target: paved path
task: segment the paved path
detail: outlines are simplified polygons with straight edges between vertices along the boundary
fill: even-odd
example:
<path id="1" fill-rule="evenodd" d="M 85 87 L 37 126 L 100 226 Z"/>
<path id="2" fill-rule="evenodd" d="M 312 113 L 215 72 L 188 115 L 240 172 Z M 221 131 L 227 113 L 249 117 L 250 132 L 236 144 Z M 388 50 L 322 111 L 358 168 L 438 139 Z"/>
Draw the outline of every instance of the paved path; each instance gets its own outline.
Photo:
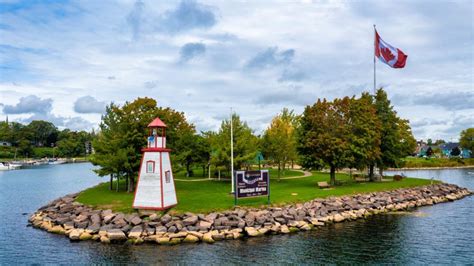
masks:
<path id="1" fill-rule="evenodd" d="M 219 180 L 217 179 L 210 179 L 206 178 L 203 178 L 199 179 L 174 179 L 175 181 L 190 182 L 201 182 L 206 181 Z"/>
<path id="2" fill-rule="evenodd" d="M 218 181 L 218 179 L 216 178 L 210 178 L 212 179 L 206 178 L 202 178 L 198 179 L 174 179 L 175 181 L 190 182 L 195 182 L 212 181 Z M 303 172 L 304 174 L 300 176 L 283 177 L 281 178 L 282 180 L 291 179 L 297 179 L 307 177 L 312 175 L 312 173 L 308 171 L 300 170 L 293 170 L 296 171 Z M 227 179 L 223 179 L 221 180 L 225 180 Z"/>
<path id="3" fill-rule="evenodd" d="M 283 180 L 284 179 L 297 179 L 307 177 L 312 175 L 312 173 L 308 171 L 300 170 L 293 170 L 296 171 L 302 172 L 305 174 L 301 176 L 284 177 L 280 178 Z"/>

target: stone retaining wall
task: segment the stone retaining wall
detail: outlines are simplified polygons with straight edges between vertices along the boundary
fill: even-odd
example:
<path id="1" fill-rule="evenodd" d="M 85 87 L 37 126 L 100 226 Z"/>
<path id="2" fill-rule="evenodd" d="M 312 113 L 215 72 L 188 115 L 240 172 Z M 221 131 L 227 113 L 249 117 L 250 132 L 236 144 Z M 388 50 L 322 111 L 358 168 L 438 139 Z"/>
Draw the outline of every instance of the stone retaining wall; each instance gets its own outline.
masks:
<path id="1" fill-rule="evenodd" d="M 92 240 L 104 243 L 127 241 L 134 244 L 146 242 L 161 244 L 175 244 L 183 242 L 193 243 L 198 242 L 214 243 L 219 240 L 261 236 L 267 234 L 286 234 L 299 231 L 313 230 L 326 224 L 354 220 L 383 212 L 407 210 L 415 207 L 435 204 L 459 199 L 472 194 L 469 190 L 453 185 L 444 183 L 420 187 L 401 189 L 390 191 L 313 200 L 305 203 L 262 209 L 245 209 L 239 208 L 221 212 L 214 212 L 206 215 L 189 213 L 171 216 L 167 214 L 161 216 L 155 213 L 129 214 L 115 213 L 110 210 L 94 210 L 75 201 L 77 194 L 73 194 L 57 199 L 41 208 L 30 217 L 29 221 L 32 226 L 46 230 L 52 233 L 67 235 L 71 240 Z"/>

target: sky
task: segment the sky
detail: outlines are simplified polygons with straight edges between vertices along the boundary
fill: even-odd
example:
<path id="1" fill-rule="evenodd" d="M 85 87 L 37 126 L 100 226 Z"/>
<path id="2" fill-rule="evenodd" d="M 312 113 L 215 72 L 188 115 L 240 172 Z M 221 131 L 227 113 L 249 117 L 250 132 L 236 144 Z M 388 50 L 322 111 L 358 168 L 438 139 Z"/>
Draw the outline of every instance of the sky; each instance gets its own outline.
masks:
<path id="1" fill-rule="evenodd" d="M 111 103 L 122 104 L 140 97 L 152 97 L 162 106 L 184 112 L 189 121 L 200 131 L 217 130 L 222 120 L 229 117 L 231 108 L 258 134 L 262 133 L 276 114 L 286 107 L 300 113 L 319 98 L 332 98 L 359 95 L 364 91 L 373 92 L 373 61 L 374 23 L 382 39 L 409 55 L 404 69 L 394 69 L 377 61 L 377 87 L 384 87 L 400 117 L 409 120 L 416 139 L 434 139 L 457 140 L 462 129 L 474 126 L 474 1 L 192 1 L 108 0 L 94 1 L 0 0 L 0 119 L 25 123 L 37 119 L 52 121 L 57 127 L 84 130 L 97 129 L 106 105 Z"/>

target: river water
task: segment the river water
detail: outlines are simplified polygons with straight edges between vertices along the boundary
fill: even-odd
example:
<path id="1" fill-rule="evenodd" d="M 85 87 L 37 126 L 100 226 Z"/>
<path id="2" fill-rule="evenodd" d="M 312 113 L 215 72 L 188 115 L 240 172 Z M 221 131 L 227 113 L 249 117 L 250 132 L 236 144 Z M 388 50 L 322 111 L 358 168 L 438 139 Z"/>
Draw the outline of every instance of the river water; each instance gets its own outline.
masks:
<path id="1" fill-rule="evenodd" d="M 28 215 L 49 201 L 66 194 L 78 191 L 104 181 L 93 173 L 91 164 L 85 163 L 64 165 L 44 166 L 39 168 L 0 172 L 0 264 L 73 264 L 108 263 L 223 264 L 248 264 L 252 263 L 273 264 L 311 264 L 320 263 L 343 264 L 379 264 L 383 263 L 398 264 L 470 264 L 474 263 L 474 197 L 468 197 L 458 201 L 420 208 L 410 213 L 372 216 L 368 219 L 331 225 L 315 231 L 303 232 L 291 235 L 268 236 L 242 240 L 218 242 L 212 245 L 204 244 L 191 244 L 172 246 L 145 245 L 133 246 L 122 244 L 105 245 L 94 242 L 71 242 L 65 237 L 52 234 L 27 226 Z M 474 169 L 450 169 L 448 170 L 434 170 L 402 171 L 408 176 L 438 179 L 474 190 Z"/>

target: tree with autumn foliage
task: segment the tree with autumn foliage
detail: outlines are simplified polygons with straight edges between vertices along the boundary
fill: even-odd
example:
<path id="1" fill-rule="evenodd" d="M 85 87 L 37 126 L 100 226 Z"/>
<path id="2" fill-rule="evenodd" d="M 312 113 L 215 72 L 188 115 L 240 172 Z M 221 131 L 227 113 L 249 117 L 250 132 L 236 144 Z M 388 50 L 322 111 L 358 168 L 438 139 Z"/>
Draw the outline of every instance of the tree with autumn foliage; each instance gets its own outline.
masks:
<path id="1" fill-rule="evenodd" d="M 295 131 L 296 117 L 293 112 L 285 108 L 282 112 L 273 118 L 270 125 L 264 133 L 262 141 L 262 148 L 265 156 L 278 166 L 278 180 L 280 180 L 281 170 L 285 168 L 286 164 L 296 159 L 296 133 Z"/>
<path id="2" fill-rule="evenodd" d="M 298 135 L 298 150 L 304 167 L 316 165 L 321 162 L 330 168 L 331 178 L 331 184 L 335 185 L 335 171 L 340 168 L 346 167 L 362 169 L 368 167 L 371 181 L 375 181 L 374 168 L 378 165 L 381 177 L 384 168 L 398 165 L 400 159 L 412 153 L 415 147 L 416 143 L 407 120 L 399 118 L 390 103 L 385 92 L 381 88 L 374 97 L 364 92 L 360 98 L 347 97 L 330 102 L 326 100 L 319 100 L 312 106 L 307 106 L 301 118 L 301 124 Z"/>
<path id="3" fill-rule="evenodd" d="M 306 107 L 300 120 L 300 126 L 298 142 L 298 149 L 300 156 L 312 158 L 302 161 L 323 161 L 330 169 L 330 182 L 332 186 L 336 184 L 335 174 L 337 169 L 344 167 L 350 164 L 352 159 L 351 146 L 351 131 L 349 125 L 351 99 L 348 97 L 341 99 L 336 99 L 332 102 L 319 99 L 314 105 Z"/>

